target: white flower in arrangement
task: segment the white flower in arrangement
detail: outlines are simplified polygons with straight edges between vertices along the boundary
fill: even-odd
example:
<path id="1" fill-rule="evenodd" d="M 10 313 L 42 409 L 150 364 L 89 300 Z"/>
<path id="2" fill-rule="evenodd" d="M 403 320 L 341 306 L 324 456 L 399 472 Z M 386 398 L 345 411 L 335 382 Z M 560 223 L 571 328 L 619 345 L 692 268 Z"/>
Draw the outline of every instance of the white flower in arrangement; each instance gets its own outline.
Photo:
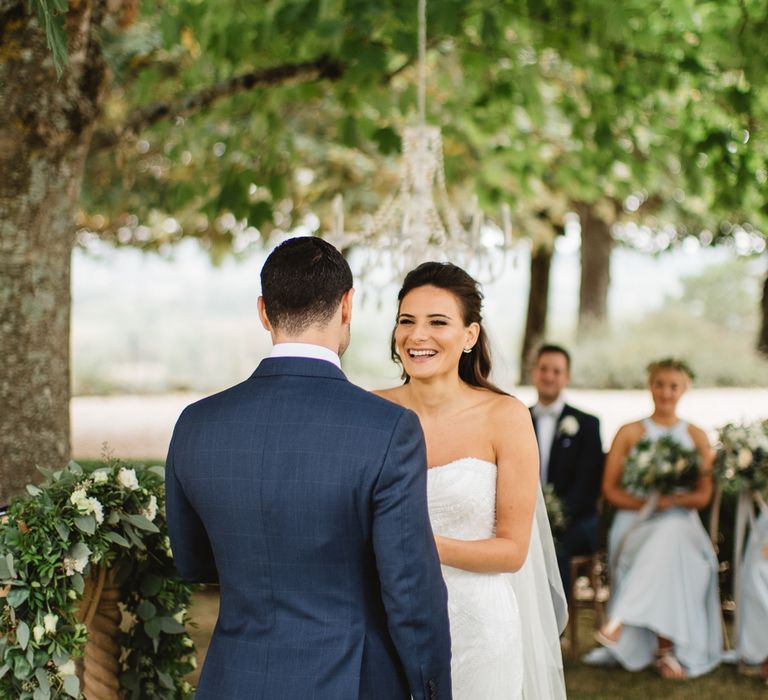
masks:
<path id="1" fill-rule="evenodd" d="M 78 543 L 70 549 L 69 555 L 63 559 L 63 564 L 66 575 L 71 576 L 75 573 L 83 573 L 91 554 L 89 547 L 83 543 Z"/>
<path id="2" fill-rule="evenodd" d="M 92 475 L 94 484 L 100 484 L 107 483 L 108 479 L 108 472 L 105 470 L 97 470 Z"/>
<path id="3" fill-rule="evenodd" d="M 193 655 L 188 658 L 188 659 L 190 666 L 194 669 L 198 668 L 197 667 L 197 662 L 196 657 Z"/>
<path id="4" fill-rule="evenodd" d="M 73 660 L 69 659 L 69 660 L 59 666 L 57 671 L 59 676 L 71 676 L 76 674 L 76 668 L 75 664 Z"/>
<path id="5" fill-rule="evenodd" d="M 753 460 L 753 453 L 749 448 L 745 447 L 739 450 L 737 460 L 738 469 L 742 470 L 747 469 L 751 464 Z"/>
<path id="6" fill-rule="evenodd" d="M 104 521 L 104 513 L 102 504 L 95 497 L 90 497 L 88 500 L 90 510 L 94 515 L 97 524 L 101 525 Z"/>
<path id="7" fill-rule="evenodd" d="M 735 470 L 734 469 L 729 467 L 725 471 L 725 475 L 727 479 L 731 479 L 734 478 L 735 474 Z"/>
<path id="8" fill-rule="evenodd" d="M 140 511 L 140 514 L 147 518 L 148 520 L 152 521 L 156 518 L 157 512 L 157 499 L 155 495 L 151 495 L 149 501 L 148 505 Z"/>
<path id="9" fill-rule="evenodd" d="M 564 416 L 558 425 L 558 432 L 571 437 L 575 435 L 579 432 L 580 426 L 576 417 L 572 415 Z"/>
<path id="10" fill-rule="evenodd" d="M 44 629 L 46 634 L 53 635 L 56 631 L 57 626 L 59 619 L 57 615 L 49 613 L 44 616 L 43 621 Z"/>
<path id="11" fill-rule="evenodd" d="M 173 619 L 177 621 L 179 624 L 183 624 L 184 620 L 184 615 L 186 614 L 186 610 L 187 609 L 183 608 L 173 615 Z"/>
<path id="12" fill-rule="evenodd" d="M 77 598 L 77 593 L 74 589 L 70 589 L 67 594 L 69 599 L 74 600 L 78 599 Z"/>
<path id="13" fill-rule="evenodd" d="M 134 469 L 130 468 L 121 468 L 118 473 L 117 477 L 117 481 L 119 485 L 128 490 L 139 490 L 139 483 Z"/>
<path id="14" fill-rule="evenodd" d="M 182 646 L 183 646 L 187 648 L 191 648 L 195 645 L 194 644 L 193 640 L 188 636 L 184 636 L 182 639 Z"/>
<path id="15" fill-rule="evenodd" d="M 76 488 L 70 496 L 70 501 L 80 512 L 85 513 L 90 512 L 90 505 L 86 490 L 81 487 Z"/>
<path id="16" fill-rule="evenodd" d="M 164 536 L 162 543 L 162 546 L 164 551 L 169 557 L 173 556 L 170 539 L 168 536 Z"/>
<path id="17" fill-rule="evenodd" d="M 687 464 L 685 458 L 679 457 L 675 464 L 675 473 L 681 474 L 685 469 Z"/>
<path id="18" fill-rule="evenodd" d="M 45 628 L 41 625 L 35 625 L 32 631 L 33 637 L 35 642 L 39 644 L 42 640 L 45 634 Z"/>
<path id="19" fill-rule="evenodd" d="M 641 452 L 637 458 L 638 464 L 642 467 L 647 467 L 652 462 L 652 457 L 650 453 L 646 452 Z"/>

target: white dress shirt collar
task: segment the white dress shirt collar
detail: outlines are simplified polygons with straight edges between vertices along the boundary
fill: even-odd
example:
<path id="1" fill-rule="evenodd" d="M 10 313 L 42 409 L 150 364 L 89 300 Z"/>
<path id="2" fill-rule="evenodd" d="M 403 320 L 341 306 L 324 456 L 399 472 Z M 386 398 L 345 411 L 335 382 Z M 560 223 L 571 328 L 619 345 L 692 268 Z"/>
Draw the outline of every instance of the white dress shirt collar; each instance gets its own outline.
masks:
<path id="1" fill-rule="evenodd" d="M 537 402 L 534 407 L 533 411 L 536 418 L 540 417 L 544 415 L 551 416 L 555 418 L 559 417 L 565 406 L 565 399 L 562 394 L 552 403 L 547 405 Z"/>
<path id="2" fill-rule="evenodd" d="M 314 344 L 293 342 L 275 344 L 270 355 L 271 358 L 295 357 L 322 360 L 330 362 L 341 369 L 340 359 L 338 354 L 326 347 Z"/>

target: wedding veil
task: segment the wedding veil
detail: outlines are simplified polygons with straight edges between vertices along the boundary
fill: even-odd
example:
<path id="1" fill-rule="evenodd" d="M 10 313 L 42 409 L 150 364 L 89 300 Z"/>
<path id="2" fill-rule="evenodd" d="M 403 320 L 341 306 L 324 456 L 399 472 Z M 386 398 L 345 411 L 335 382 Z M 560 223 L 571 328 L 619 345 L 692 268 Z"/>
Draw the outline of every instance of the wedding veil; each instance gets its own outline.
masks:
<path id="1" fill-rule="evenodd" d="M 566 695 L 560 639 L 568 620 L 567 599 L 562 585 L 556 558 L 555 549 L 542 492 L 539 486 L 528 554 L 525 563 L 519 571 L 511 575 L 520 613 L 522 629 L 524 675 L 523 688 L 523 700 L 565 700 Z"/>

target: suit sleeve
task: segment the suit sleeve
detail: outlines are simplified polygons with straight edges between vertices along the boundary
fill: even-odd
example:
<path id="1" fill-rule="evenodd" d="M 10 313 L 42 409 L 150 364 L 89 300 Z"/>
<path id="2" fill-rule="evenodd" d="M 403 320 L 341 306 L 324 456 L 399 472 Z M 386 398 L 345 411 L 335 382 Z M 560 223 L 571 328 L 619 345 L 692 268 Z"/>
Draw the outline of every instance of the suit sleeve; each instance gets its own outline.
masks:
<path id="1" fill-rule="evenodd" d="M 398 421 L 373 492 L 373 543 L 383 599 L 387 615 L 390 633 L 403 664 L 414 700 L 451 699 L 450 657 L 451 651 L 446 590 L 428 514 L 426 486 L 427 476 L 426 452 L 419 420 L 414 413 L 406 411 Z"/>
<path id="2" fill-rule="evenodd" d="M 182 483 L 177 473 L 175 448 L 179 426 L 178 422 L 169 449 L 165 471 L 166 501 L 166 516 L 174 562 L 181 577 L 189 582 L 210 583 L 218 583 L 218 576 L 208 535 L 202 521 L 185 494 Z"/>
<path id="3" fill-rule="evenodd" d="M 571 517 L 578 517 L 585 514 L 594 512 L 595 505 L 600 496 L 604 464 L 604 456 L 601 443 L 599 421 L 595 416 L 584 415 L 582 422 L 584 429 L 583 443 L 576 470 L 577 476 L 572 489 L 566 499 L 566 510 Z"/>

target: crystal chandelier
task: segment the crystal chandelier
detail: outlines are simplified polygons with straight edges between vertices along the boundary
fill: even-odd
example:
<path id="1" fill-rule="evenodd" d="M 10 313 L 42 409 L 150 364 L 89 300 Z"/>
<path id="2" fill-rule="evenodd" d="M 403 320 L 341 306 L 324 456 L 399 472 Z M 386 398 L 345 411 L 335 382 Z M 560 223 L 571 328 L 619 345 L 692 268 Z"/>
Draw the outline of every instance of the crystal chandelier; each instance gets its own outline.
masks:
<path id="1" fill-rule="evenodd" d="M 483 281 L 494 279 L 504 271 L 511 240 L 511 215 L 508 205 L 502 205 L 501 227 L 487 220 L 478 207 L 477 198 L 473 196 L 469 212 L 464 218 L 469 226 L 464 226 L 459 215 L 450 203 L 446 187 L 441 133 L 440 128 L 426 125 L 426 0 L 418 0 L 418 124 L 404 128 L 402 135 L 402 155 L 398 190 L 383 202 L 375 213 L 363 220 L 360 231 L 345 230 L 343 200 L 340 194 L 334 198 L 332 209 L 332 228 L 328 239 L 343 250 L 353 246 L 362 252 L 366 259 L 362 266 L 364 274 L 373 270 L 391 270 L 397 280 L 401 280 L 404 273 L 426 260 L 450 261 L 463 267 Z"/>

